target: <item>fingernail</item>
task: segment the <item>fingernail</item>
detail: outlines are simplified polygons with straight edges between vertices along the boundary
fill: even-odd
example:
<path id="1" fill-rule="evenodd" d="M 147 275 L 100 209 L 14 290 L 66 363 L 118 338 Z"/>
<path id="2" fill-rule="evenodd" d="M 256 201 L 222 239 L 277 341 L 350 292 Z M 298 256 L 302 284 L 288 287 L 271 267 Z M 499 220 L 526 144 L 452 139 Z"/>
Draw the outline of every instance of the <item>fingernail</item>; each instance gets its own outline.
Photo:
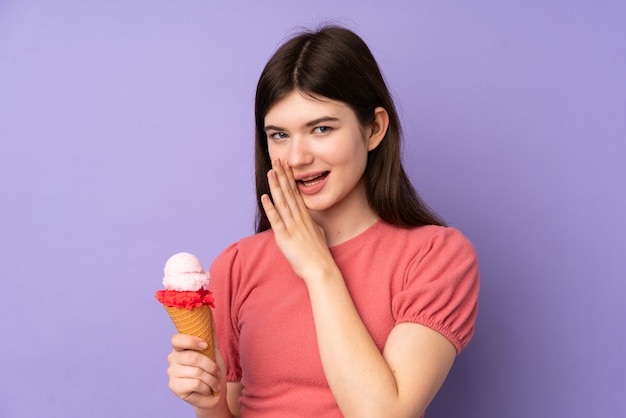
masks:
<path id="1" fill-rule="evenodd" d="M 199 345 L 199 348 L 204 350 L 205 349 L 209 346 L 208 345 L 205 341 L 201 341 L 198 345 Z"/>

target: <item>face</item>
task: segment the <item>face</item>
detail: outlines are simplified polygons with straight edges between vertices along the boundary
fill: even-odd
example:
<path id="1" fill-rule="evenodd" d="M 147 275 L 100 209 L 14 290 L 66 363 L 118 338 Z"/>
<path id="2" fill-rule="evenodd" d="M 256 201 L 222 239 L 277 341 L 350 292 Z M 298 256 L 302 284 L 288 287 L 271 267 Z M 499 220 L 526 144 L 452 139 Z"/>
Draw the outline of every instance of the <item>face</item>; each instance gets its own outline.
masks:
<path id="1" fill-rule="evenodd" d="M 287 161 L 293 170 L 295 179 L 307 207 L 313 211 L 322 212 L 334 210 L 357 211 L 368 207 L 362 178 L 366 166 L 368 151 L 372 147 L 367 140 L 372 130 L 361 125 L 353 111 L 347 104 L 321 97 L 314 98 L 297 91 L 292 91 L 272 106 L 265 117 L 265 130 L 267 135 L 269 154 L 272 160 L 277 158 L 283 161 Z"/>

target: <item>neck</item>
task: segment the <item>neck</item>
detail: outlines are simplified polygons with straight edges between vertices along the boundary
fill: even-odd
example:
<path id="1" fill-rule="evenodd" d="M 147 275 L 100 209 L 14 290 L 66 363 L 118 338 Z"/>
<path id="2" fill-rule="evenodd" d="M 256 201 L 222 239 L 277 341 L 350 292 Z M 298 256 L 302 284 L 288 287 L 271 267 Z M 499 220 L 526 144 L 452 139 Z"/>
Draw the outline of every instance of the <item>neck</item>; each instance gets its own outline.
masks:
<path id="1" fill-rule="evenodd" d="M 368 203 L 364 192 L 359 199 L 344 202 L 324 211 L 311 211 L 311 216 L 320 227 L 324 230 L 328 247 L 332 247 L 341 244 L 355 237 L 367 229 L 379 219 L 377 215 Z"/>

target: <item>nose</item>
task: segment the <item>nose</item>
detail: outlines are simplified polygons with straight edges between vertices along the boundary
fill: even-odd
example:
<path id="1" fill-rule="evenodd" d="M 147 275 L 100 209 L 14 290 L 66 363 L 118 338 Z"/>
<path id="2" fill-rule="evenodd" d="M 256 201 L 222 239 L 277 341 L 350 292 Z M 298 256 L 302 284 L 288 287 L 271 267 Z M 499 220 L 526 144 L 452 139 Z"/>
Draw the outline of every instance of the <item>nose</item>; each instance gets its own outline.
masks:
<path id="1" fill-rule="evenodd" d="M 291 167 L 300 167 L 305 166 L 309 164 L 313 161 L 313 154 L 306 138 L 296 137 L 290 142 L 288 151 L 287 160 Z"/>

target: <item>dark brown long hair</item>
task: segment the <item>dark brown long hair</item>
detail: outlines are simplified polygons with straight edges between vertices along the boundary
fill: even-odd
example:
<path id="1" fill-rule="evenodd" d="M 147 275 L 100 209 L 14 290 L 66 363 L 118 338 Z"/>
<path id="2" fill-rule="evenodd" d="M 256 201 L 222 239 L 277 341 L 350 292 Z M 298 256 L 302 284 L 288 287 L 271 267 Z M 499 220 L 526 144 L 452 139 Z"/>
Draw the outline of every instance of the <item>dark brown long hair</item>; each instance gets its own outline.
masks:
<path id="1" fill-rule="evenodd" d="M 268 61 L 258 81 L 255 102 L 256 139 L 255 148 L 255 166 L 257 197 L 257 233 L 269 229 L 270 225 L 262 206 L 260 198 L 262 194 L 270 194 L 267 173 L 271 167 L 266 134 L 264 130 L 264 119 L 271 106 L 288 93 L 295 89 L 304 93 L 340 101 L 351 107 L 362 125 L 367 126 L 374 121 L 374 111 L 376 107 L 384 107 L 389 115 L 389 127 L 383 140 L 375 149 L 369 152 L 364 177 L 368 202 L 383 222 L 402 227 L 413 227 L 431 224 L 440 225 L 445 224 L 419 197 L 406 174 L 401 161 L 401 128 L 395 106 L 377 63 L 365 42 L 351 30 L 337 26 L 325 26 L 313 31 L 305 31 L 293 37 L 283 44 Z"/>

